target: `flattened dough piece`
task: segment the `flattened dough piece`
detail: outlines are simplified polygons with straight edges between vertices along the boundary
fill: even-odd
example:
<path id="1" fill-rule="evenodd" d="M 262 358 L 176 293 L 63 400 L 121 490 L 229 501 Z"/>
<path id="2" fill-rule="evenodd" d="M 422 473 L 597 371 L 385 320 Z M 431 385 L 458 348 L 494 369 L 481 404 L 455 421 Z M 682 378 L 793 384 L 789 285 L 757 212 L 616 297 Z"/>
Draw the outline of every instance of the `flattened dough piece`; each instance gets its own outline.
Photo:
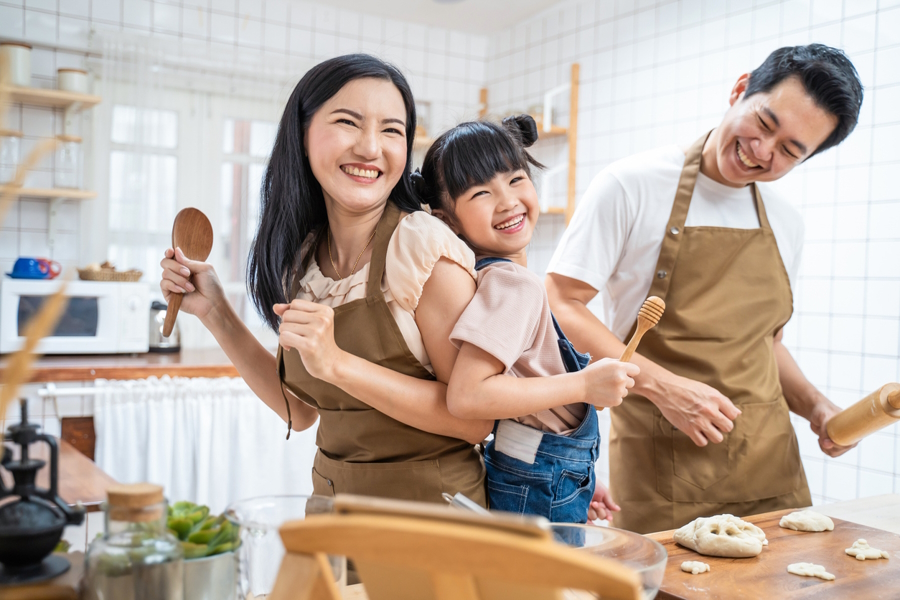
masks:
<path id="1" fill-rule="evenodd" d="M 760 554 L 763 546 L 768 544 L 765 533 L 758 527 L 729 514 L 724 514 L 711 517 L 701 517 L 685 525 L 674 533 L 673 538 L 679 544 L 704 555 L 732 558 L 754 557 Z"/>
<path id="2" fill-rule="evenodd" d="M 879 550 L 871 547 L 865 539 L 858 539 L 852 546 L 852 547 L 845 550 L 846 554 L 853 556 L 860 561 L 884 558 L 886 559 L 890 558 L 888 552 Z"/>
<path id="3" fill-rule="evenodd" d="M 823 514 L 808 510 L 802 510 L 785 515 L 779 522 L 780 527 L 797 531 L 813 532 L 832 531 L 834 528 L 834 523 L 830 518 Z"/>
<path id="4" fill-rule="evenodd" d="M 792 574 L 809 577 L 817 577 L 824 580 L 830 581 L 835 579 L 834 575 L 827 572 L 824 566 L 811 563 L 796 563 L 788 566 L 787 571 Z"/>
<path id="5" fill-rule="evenodd" d="M 681 570 L 688 573 L 695 575 L 711 571 L 710 570 L 710 565 L 706 563 L 698 561 L 686 561 L 681 564 Z"/>

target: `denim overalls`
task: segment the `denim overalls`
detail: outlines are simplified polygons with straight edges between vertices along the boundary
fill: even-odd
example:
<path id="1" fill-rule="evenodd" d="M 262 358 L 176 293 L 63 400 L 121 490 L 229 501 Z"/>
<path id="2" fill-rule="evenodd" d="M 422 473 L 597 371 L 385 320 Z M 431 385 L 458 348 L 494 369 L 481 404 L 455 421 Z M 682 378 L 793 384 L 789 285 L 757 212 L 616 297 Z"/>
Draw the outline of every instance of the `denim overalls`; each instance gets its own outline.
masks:
<path id="1" fill-rule="evenodd" d="M 495 510 L 543 516 L 554 522 L 586 523 L 595 484 L 594 464 L 598 458 L 600 437 L 596 409 L 591 405 L 587 405 L 586 415 L 580 426 L 569 436 L 544 432 L 508 419 L 497 421 L 494 428 L 494 438 L 485 446 L 484 457 L 487 473 L 487 488 L 490 508 Z M 559 338 L 558 342 L 562 359 L 567 372 L 580 371 L 590 363 L 590 356 L 576 351 L 553 317 L 553 323 Z M 475 267 L 478 271 L 495 262 L 511 262 L 506 259 L 488 257 L 478 261 Z"/>

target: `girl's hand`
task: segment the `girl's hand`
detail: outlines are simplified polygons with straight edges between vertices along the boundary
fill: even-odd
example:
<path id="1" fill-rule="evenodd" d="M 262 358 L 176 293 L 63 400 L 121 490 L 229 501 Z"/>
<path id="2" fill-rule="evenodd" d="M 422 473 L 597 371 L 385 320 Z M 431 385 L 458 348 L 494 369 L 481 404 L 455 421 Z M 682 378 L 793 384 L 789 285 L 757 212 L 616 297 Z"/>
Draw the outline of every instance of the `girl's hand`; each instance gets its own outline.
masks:
<path id="1" fill-rule="evenodd" d="M 299 353 L 306 369 L 313 377 L 333 383 L 336 366 L 343 352 L 336 344 L 334 337 L 334 310 L 330 307 L 303 300 L 295 299 L 289 304 L 275 304 L 272 309 L 283 320 L 279 329 L 279 343 L 285 350 L 296 349 Z"/>
<path id="2" fill-rule="evenodd" d="M 595 486 L 595 491 L 589 507 L 588 518 L 589 522 L 596 520 L 605 520 L 611 523 L 613 519 L 612 513 L 620 511 L 620 508 L 613 500 L 608 489 L 597 479 Z"/>
<path id="3" fill-rule="evenodd" d="M 639 367 L 633 363 L 622 362 L 613 358 L 605 358 L 587 366 L 581 373 L 584 377 L 586 392 L 584 401 L 597 407 L 611 407 L 619 405 L 635 383 L 633 378 L 640 373 Z"/>
<path id="4" fill-rule="evenodd" d="M 202 320 L 217 306 L 225 300 L 224 290 L 211 264 L 187 259 L 180 248 L 170 249 L 165 250 L 165 256 L 160 265 L 163 269 L 160 286 L 167 304 L 174 293 L 184 294 L 180 310 L 196 316 Z"/>

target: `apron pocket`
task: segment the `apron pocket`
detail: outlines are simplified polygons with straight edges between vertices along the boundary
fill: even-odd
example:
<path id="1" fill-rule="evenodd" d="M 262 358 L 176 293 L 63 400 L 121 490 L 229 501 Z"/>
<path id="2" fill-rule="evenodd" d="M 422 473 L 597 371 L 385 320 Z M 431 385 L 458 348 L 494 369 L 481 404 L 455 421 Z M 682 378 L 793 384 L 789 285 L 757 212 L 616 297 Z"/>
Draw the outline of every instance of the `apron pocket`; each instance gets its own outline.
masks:
<path id="1" fill-rule="evenodd" d="M 704 447 L 697 446 L 687 434 L 674 428 L 663 415 L 657 414 L 655 418 L 654 435 L 658 491 L 666 498 L 676 502 L 703 502 L 714 501 L 706 491 L 729 476 L 731 467 L 729 450 L 731 434 L 725 434 L 723 441 L 717 444 L 709 443 Z"/>
<path id="2" fill-rule="evenodd" d="M 314 473 L 314 487 L 319 476 L 332 482 L 332 494 L 355 494 L 395 499 L 434 502 L 442 502 L 443 484 L 437 460 L 384 463 L 354 463 L 337 461 L 327 458 L 321 452 L 316 455 Z"/>

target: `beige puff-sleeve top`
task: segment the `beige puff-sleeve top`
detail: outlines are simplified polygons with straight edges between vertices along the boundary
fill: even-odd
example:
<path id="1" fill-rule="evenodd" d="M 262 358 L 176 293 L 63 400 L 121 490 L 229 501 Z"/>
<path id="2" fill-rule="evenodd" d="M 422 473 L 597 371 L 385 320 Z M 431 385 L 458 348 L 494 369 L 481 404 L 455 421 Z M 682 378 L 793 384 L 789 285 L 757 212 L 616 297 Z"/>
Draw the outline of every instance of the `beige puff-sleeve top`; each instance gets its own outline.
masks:
<path id="1" fill-rule="evenodd" d="M 474 253 L 442 221 L 422 211 L 418 211 L 402 218 L 389 241 L 381 287 L 386 302 L 410 351 L 423 366 L 433 373 L 433 369 L 415 320 L 415 312 L 425 284 L 438 260 L 443 257 L 456 263 L 476 279 Z M 365 297 L 370 265 L 366 265 L 356 273 L 341 280 L 335 280 L 322 274 L 314 255 L 301 281 L 296 298 L 334 307 Z M 309 251 L 315 236 L 311 234 L 305 241 L 301 250 L 301 258 Z"/>

